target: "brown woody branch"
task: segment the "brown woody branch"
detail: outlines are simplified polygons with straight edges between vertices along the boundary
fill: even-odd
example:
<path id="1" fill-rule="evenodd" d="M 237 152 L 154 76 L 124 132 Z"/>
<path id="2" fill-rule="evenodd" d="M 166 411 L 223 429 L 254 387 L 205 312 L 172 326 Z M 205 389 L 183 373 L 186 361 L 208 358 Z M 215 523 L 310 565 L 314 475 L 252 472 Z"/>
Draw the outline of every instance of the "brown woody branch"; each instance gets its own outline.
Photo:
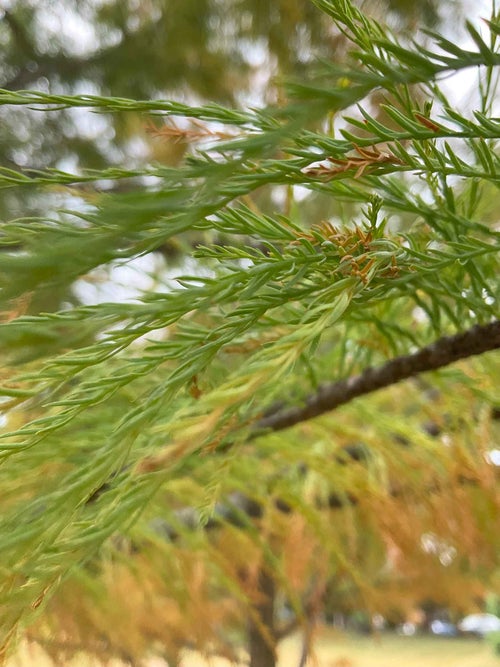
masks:
<path id="1" fill-rule="evenodd" d="M 428 371 L 440 369 L 460 360 L 481 354 L 485 352 L 500 348 L 500 319 L 485 325 L 477 325 L 462 333 L 440 339 L 414 353 L 395 358 L 377 368 L 368 368 L 359 375 L 324 385 L 315 394 L 308 397 L 303 405 L 283 410 L 282 405 L 270 409 L 265 416 L 258 421 L 252 437 L 256 437 L 266 430 L 277 431 L 285 429 L 328 412 L 356 398 L 395 384 L 401 381 Z"/>

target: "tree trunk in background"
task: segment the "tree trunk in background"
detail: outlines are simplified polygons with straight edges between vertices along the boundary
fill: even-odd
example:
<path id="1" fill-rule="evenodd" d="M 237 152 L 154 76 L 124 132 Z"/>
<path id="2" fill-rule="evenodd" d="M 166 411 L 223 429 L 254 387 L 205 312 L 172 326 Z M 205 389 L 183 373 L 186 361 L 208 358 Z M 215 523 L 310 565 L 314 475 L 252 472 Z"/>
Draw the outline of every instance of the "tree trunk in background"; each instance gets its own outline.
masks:
<path id="1" fill-rule="evenodd" d="M 314 637 L 320 612 L 323 608 L 323 604 L 328 576 L 323 567 L 321 573 L 317 575 L 317 580 L 313 583 L 310 595 L 305 607 L 305 623 L 303 631 L 303 636 L 302 649 L 298 667 L 306 667 L 307 662 L 312 652 Z"/>
<path id="2" fill-rule="evenodd" d="M 277 641 L 274 620 L 275 590 L 275 585 L 273 579 L 262 569 L 259 575 L 259 595 L 261 598 L 254 608 L 254 613 L 250 619 L 248 631 L 248 646 L 250 657 L 250 667 L 276 667 L 276 645 Z"/>

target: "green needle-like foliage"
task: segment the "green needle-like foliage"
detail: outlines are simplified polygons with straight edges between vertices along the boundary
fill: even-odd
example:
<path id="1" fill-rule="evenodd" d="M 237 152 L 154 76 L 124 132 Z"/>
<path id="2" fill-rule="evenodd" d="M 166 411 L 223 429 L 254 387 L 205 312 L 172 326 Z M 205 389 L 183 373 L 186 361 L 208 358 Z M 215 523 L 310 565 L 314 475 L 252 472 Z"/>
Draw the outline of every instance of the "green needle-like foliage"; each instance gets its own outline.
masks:
<path id="1" fill-rule="evenodd" d="M 432 377 L 443 402 L 441 420 L 461 404 L 470 439 L 458 437 L 450 450 L 426 435 L 417 436 L 410 414 L 419 398 L 414 388 L 391 402 L 392 418 L 380 398 L 359 399 L 337 424 L 326 417 L 280 434 L 262 429 L 265 411 L 302 405 L 324 385 L 354 376 L 471 328 L 493 326 L 499 315 L 499 227 L 494 202 L 500 180 L 497 150 L 500 122 L 492 113 L 496 67 L 500 66 L 498 16 L 482 26 L 483 35 L 468 25 L 475 48 L 465 49 L 434 34 L 432 45 L 403 44 L 345 0 L 313 0 L 353 45 L 347 61 L 318 63 L 316 78 L 289 83 L 285 105 L 245 111 L 213 105 L 195 106 L 160 100 L 140 101 L 110 97 L 57 95 L 31 91 L 0 91 L 0 102 L 13 110 L 22 105 L 47 113 L 80 106 L 101 113 L 154 115 L 156 122 L 169 117 L 195 120 L 190 154 L 178 169 L 158 165 L 77 173 L 0 169 L 0 188 L 38 188 L 47 194 L 72 193 L 73 210 L 50 210 L 45 217 L 4 221 L 0 231 L 0 344 L 4 361 L 1 384 L 6 425 L 0 437 L 2 507 L 0 514 L 0 629 L 5 643 L 19 623 L 26 623 L 77 564 L 88 562 L 111 536 L 185 505 L 199 510 L 200 525 L 211 521 L 216 503 L 238 490 L 263 504 L 270 493 L 300 513 L 341 572 L 348 572 L 363 587 L 361 571 L 351 564 L 344 534 L 328 534 L 320 500 L 334 492 L 345 500 L 362 498 L 371 531 L 383 526 L 384 503 L 393 495 L 395 475 L 399 496 L 437 516 L 424 501 L 430 489 L 460 486 L 466 473 L 475 490 L 467 521 L 499 510 L 494 484 L 487 484 L 486 441 L 470 444 L 492 415 L 497 357 L 463 363 L 462 370 Z M 39 308 L 37 304 L 100 269 L 126 265 L 176 243 L 184 253 L 175 288 L 161 285 L 133 300 Z M 440 79 L 473 67 L 478 73 L 478 109 L 459 109 L 445 96 Z M 341 447 L 362 436 L 371 452 L 373 466 L 350 472 L 337 459 Z M 481 544 L 463 544 L 463 560 L 482 547 L 485 567 L 491 568 L 499 538 L 483 527 Z M 130 191 L 105 194 L 92 190 L 93 182 L 130 182 Z M 273 211 L 264 201 L 280 190 L 287 193 L 287 206 Z M 272 548 L 257 531 L 253 538 L 277 573 Z M 394 381 L 451 363 L 445 355 L 441 364 L 413 368 Z M 499 347 L 493 342 L 460 355 L 465 358 Z M 168 132 L 189 141 L 189 132 L 168 124 Z M 309 191 L 302 204 L 294 200 L 297 185 Z M 414 443 L 402 454 L 401 438 Z M 160 510 L 163 493 L 172 506 Z M 436 417 L 442 408 L 422 407 Z"/>

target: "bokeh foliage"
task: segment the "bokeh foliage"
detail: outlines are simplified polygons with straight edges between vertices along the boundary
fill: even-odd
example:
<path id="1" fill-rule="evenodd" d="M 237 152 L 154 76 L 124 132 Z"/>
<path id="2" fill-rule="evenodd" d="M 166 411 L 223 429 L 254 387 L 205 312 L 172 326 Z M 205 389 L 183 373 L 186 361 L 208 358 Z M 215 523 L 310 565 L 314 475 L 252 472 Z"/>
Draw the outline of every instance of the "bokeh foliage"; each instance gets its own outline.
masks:
<path id="1" fill-rule="evenodd" d="M 0 88 L 14 91 L 28 89 L 57 94 L 89 93 L 141 99 L 169 98 L 192 103 L 210 100 L 224 103 L 262 105 L 276 100 L 280 93 L 274 79 L 303 75 L 318 57 L 340 56 L 344 50 L 338 33 L 331 30 L 331 22 L 308 0 L 292 0 L 269 3 L 261 0 L 172 0 L 124 1 L 64 0 L 54 3 L 50 0 L 14 0 L 0 10 L 0 68 Z M 24 106 L 14 117 L 5 108 L 1 110 L 0 151 L 2 166 L 15 169 L 66 168 L 79 169 L 132 166 L 142 168 L 148 158 L 176 165 L 185 150 L 185 144 L 152 142 L 142 118 L 135 114 L 110 114 L 93 119 L 73 107 L 56 114 L 39 114 Z M 431 26 L 439 20 L 441 9 L 435 0 L 415 4 L 406 0 L 364 3 L 369 13 L 388 15 L 396 28 L 414 31 L 419 26 Z M 53 199 L 47 192 L 31 188 L 21 194 L 14 190 L 0 192 L 0 211 L 22 216 L 46 210 Z"/>

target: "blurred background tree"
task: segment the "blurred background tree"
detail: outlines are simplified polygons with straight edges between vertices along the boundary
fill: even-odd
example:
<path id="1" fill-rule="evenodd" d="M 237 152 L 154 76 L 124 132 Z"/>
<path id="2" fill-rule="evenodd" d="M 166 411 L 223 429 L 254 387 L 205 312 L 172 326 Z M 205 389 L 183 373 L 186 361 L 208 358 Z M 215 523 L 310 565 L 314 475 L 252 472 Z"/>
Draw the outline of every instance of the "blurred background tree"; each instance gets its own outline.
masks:
<path id="1" fill-rule="evenodd" d="M 11 90 L 33 89 L 53 93 L 111 95 L 136 99 L 165 98 L 194 103 L 208 100 L 237 105 L 260 105 L 278 100 L 281 92 L 276 80 L 302 75 L 319 58 L 343 57 L 342 37 L 334 31 L 328 19 L 308 0 L 269 2 L 258 0 L 207 0 L 89 1 L 13 0 L 0 10 L 1 70 L 0 88 Z M 13 117 L 3 108 L 1 112 L 0 148 L 1 164 L 9 168 L 36 169 L 52 167 L 70 170 L 118 165 L 138 166 L 155 159 L 175 165 L 184 153 L 185 145 L 152 141 L 143 118 L 135 114 L 95 115 L 85 110 L 69 109 L 54 114 L 40 114 L 25 108 Z M 458 19 L 460 3 L 440 3 L 436 0 L 416 3 L 400 0 L 362 2 L 367 13 L 388 19 L 398 31 L 414 33 L 417 29 L 436 26 L 440 19 L 440 12 L 447 16 L 451 8 Z M 15 192 L 3 192 L 0 203 L 3 214 L 26 215 L 45 206 L 47 194 L 24 189 L 22 196 Z"/>

